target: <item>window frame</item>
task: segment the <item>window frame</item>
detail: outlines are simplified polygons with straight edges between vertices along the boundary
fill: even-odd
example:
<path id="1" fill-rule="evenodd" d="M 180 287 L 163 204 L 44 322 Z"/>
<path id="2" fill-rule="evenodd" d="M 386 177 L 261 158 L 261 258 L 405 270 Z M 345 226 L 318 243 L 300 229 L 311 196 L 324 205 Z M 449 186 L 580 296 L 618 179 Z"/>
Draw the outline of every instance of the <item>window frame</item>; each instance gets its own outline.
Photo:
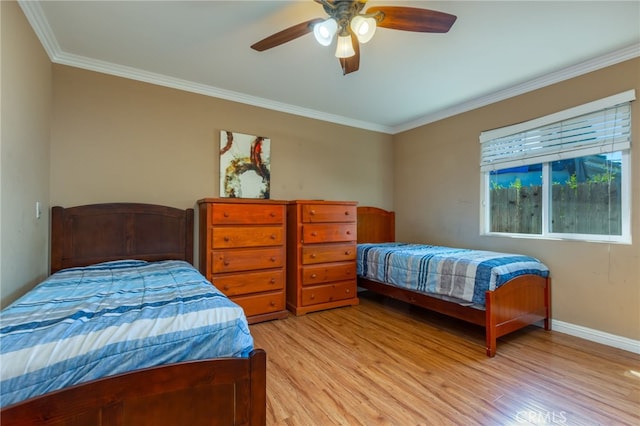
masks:
<path id="1" fill-rule="evenodd" d="M 586 242 L 609 243 L 631 244 L 631 178 L 632 174 L 631 165 L 631 150 L 630 145 L 628 149 L 618 149 L 610 152 L 622 152 L 621 167 L 622 172 L 621 181 L 621 235 L 563 233 L 551 232 L 550 222 L 551 206 L 551 164 L 553 160 L 545 157 L 533 164 L 542 164 L 542 225 L 540 234 L 534 234 L 499 232 L 491 231 L 490 193 L 491 189 L 491 171 L 511 167 L 507 165 L 497 165 L 490 169 L 481 165 L 480 194 L 480 235 L 530 239 L 582 241 Z M 503 135 L 513 134 L 520 131 L 540 127 L 546 123 L 573 118 L 585 113 L 610 107 L 613 102 L 619 102 L 622 98 L 625 102 L 630 102 L 635 99 L 635 89 L 623 93 L 523 123 L 482 133 L 479 140 L 482 143 Z M 572 158 L 578 158 L 583 155 L 577 155 Z"/>
<path id="2" fill-rule="evenodd" d="M 555 233 L 550 231 L 550 215 L 551 211 L 550 190 L 551 186 L 550 181 L 550 162 L 542 163 L 542 232 L 538 234 L 514 233 L 490 231 L 490 194 L 491 184 L 490 172 L 482 172 L 481 193 L 480 235 L 487 236 L 493 236 L 550 240 L 574 240 L 578 241 L 631 244 L 631 186 L 630 151 L 625 149 L 622 153 L 621 167 L 624 172 L 621 179 L 621 235 L 562 233 Z"/>

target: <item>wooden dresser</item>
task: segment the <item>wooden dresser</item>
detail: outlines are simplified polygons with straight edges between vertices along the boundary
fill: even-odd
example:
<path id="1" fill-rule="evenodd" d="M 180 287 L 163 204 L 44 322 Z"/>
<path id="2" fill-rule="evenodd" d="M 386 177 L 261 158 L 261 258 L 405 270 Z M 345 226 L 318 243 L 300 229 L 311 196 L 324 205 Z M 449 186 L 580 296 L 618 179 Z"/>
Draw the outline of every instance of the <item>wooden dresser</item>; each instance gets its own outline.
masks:
<path id="1" fill-rule="evenodd" d="M 356 202 L 334 201 L 297 200 L 289 202 L 287 217 L 287 308 L 296 315 L 300 315 L 319 310 L 358 304 L 357 291 L 356 264 L 357 222 Z"/>
<path id="2" fill-rule="evenodd" d="M 285 318 L 289 315 L 285 305 L 286 275 L 286 201 L 227 198 L 206 198 L 198 201 L 199 209 L 199 263 L 201 273 L 220 290 L 243 308 L 250 323 Z"/>

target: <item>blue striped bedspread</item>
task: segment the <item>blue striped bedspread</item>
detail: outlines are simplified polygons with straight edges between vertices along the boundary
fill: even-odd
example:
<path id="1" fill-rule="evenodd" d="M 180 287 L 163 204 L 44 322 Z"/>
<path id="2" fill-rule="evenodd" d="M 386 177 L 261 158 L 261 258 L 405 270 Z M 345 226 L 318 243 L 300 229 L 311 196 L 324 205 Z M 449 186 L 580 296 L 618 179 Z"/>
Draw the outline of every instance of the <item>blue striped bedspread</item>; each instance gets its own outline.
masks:
<path id="1" fill-rule="evenodd" d="M 253 342 L 243 310 L 214 287 L 189 263 L 181 261 L 149 262 L 132 260 L 103 263 L 83 268 L 71 268 L 55 273 L 0 313 L 0 406 L 6 406 L 45 393 L 90 380 L 138 369 L 183 361 L 225 357 L 246 357 L 253 348 Z"/>
<path id="2" fill-rule="evenodd" d="M 432 294 L 482 308 L 485 304 L 485 291 L 494 290 L 513 278 L 521 275 L 532 274 L 546 277 L 550 274 L 548 268 L 537 259 L 524 255 L 426 245 L 402 243 L 357 244 L 357 274 L 364 278 L 415 291 Z"/>

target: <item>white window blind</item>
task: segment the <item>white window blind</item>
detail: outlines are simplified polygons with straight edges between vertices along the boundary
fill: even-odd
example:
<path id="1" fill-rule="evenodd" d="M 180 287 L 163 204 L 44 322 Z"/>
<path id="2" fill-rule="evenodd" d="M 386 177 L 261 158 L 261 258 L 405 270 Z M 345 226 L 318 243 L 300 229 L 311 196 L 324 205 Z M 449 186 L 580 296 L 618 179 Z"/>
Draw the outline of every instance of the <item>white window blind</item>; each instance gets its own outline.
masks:
<path id="1" fill-rule="evenodd" d="M 611 152 L 629 149 L 631 144 L 631 101 L 635 99 L 635 89 L 626 92 L 530 121 L 482 133 L 480 137 L 481 147 L 481 172 L 525 165 Z"/>

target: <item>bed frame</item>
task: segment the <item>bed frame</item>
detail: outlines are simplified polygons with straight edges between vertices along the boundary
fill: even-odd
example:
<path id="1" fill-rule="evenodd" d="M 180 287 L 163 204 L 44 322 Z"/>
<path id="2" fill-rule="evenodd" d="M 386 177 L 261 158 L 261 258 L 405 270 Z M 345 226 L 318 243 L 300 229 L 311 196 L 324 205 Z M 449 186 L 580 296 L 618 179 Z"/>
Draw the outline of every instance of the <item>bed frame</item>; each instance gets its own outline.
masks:
<path id="1" fill-rule="evenodd" d="M 266 352 L 255 348 L 247 358 L 225 358 L 185 362 L 135 371 L 73 386 L 30 399 L 4 408 L 0 413 L 2 425 L 187 425 L 266 425 Z M 93 204 L 70 208 L 52 207 L 51 268 L 52 273 L 63 268 L 87 265 L 100 262 L 132 258 L 150 261 L 174 259 L 193 262 L 194 210 L 135 203 Z"/>
<path id="2" fill-rule="evenodd" d="M 487 357 L 493 357 L 496 353 L 496 340 L 500 337 L 542 320 L 546 330 L 550 330 L 550 279 L 532 275 L 525 275 L 511 280 L 495 290 L 486 292 L 486 309 L 482 310 L 447 301 L 422 293 L 400 288 L 387 284 L 358 277 L 358 286 L 386 296 L 485 327 Z M 395 216 L 394 212 L 372 207 L 357 207 L 358 221 L 357 237 L 358 243 L 395 242 Z"/>

